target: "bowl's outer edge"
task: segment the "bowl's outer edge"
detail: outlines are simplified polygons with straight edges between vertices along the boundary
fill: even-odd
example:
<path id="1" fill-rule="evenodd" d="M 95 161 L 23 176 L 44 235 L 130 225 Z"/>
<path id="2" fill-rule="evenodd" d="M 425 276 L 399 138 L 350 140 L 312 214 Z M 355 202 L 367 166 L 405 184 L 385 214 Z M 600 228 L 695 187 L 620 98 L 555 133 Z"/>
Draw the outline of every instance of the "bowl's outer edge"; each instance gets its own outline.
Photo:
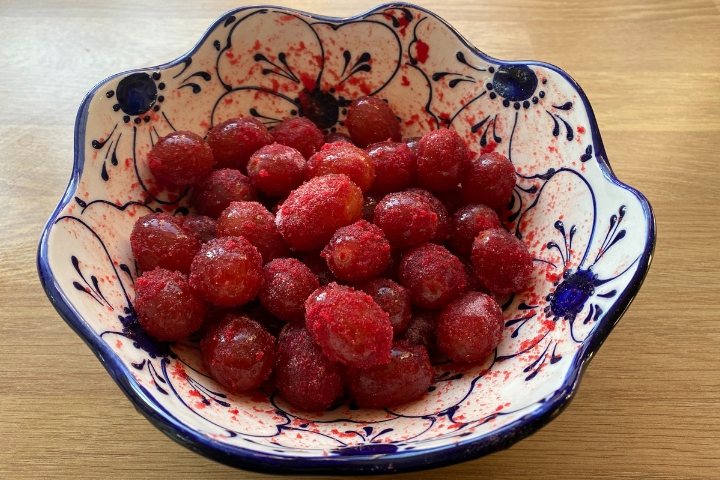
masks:
<path id="1" fill-rule="evenodd" d="M 75 125 L 75 152 L 72 176 L 64 194 L 42 231 L 37 254 L 37 266 L 41 284 L 54 307 L 69 326 L 82 338 L 137 410 L 161 431 L 175 441 L 197 453 L 230 466 L 266 473 L 343 474 L 357 475 L 406 472 L 440 467 L 474 459 L 505 448 L 530 435 L 548 423 L 564 410 L 575 395 L 582 373 L 637 294 L 647 274 L 654 252 L 656 241 L 655 217 L 651 206 L 643 194 L 618 180 L 613 171 L 607 158 L 593 110 L 583 90 L 566 72 L 551 64 L 533 61 L 502 61 L 489 56 L 475 47 L 450 25 L 435 14 L 424 8 L 408 3 L 387 3 L 355 16 L 342 19 L 306 13 L 284 7 L 264 5 L 245 6 L 226 13 L 213 23 L 189 52 L 175 60 L 155 67 L 138 69 L 115 74 L 98 83 L 84 98 L 78 112 Z M 353 20 L 384 9 L 406 7 L 419 10 L 436 18 L 454 33 L 458 39 L 481 59 L 506 64 L 538 65 L 555 71 L 569 82 L 577 91 L 587 110 L 591 125 L 595 155 L 605 177 L 612 183 L 632 193 L 642 205 L 647 225 L 646 245 L 633 278 L 612 309 L 603 316 L 591 337 L 582 347 L 575 363 L 565 378 L 564 387 L 558 390 L 535 411 L 488 435 L 428 451 L 378 455 L 361 455 L 350 457 L 294 458 L 262 454 L 239 447 L 231 447 L 203 436 L 179 422 L 130 377 L 125 367 L 105 343 L 100 341 L 63 294 L 51 272 L 48 261 L 48 235 L 59 213 L 72 199 L 83 170 L 85 137 L 83 128 L 87 120 L 89 103 L 100 86 L 113 78 L 133 72 L 148 71 L 180 64 L 188 57 L 194 54 L 210 33 L 229 16 L 245 10 L 257 8 L 277 8 L 309 16 L 316 19 L 336 22 Z"/>

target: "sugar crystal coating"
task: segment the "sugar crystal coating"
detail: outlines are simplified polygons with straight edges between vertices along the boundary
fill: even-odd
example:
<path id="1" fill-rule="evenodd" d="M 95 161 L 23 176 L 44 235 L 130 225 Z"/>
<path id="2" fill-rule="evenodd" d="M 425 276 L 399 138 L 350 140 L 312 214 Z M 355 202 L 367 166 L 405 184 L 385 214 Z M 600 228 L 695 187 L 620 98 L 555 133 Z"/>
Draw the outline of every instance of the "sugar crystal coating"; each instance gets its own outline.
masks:
<path id="1" fill-rule="evenodd" d="M 376 97 L 365 96 L 355 99 L 348 108 L 345 124 L 354 143 L 361 148 L 366 148 L 369 144 L 390 140 L 397 142 L 401 140 L 400 122 L 388 103 Z"/>
<path id="2" fill-rule="evenodd" d="M 370 189 L 375 179 L 376 175 L 374 163 L 366 151 L 351 144 L 344 143 L 326 144 L 307 161 L 306 179 L 332 174 L 345 174 L 364 192 Z"/>
<path id="3" fill-rule="evenodd" d="M 533 258 L 524 243 L 513 235 L 502 229 L 492 229 L 481 232 L 474 240 L 471 257 L 476 276 L 484 286 L 494 293 L 505 294 L 515 292 L 525 285 L 531 274 L 533 265 Z"/>
<path id="4" fill-rule="evenodd" d="M 455 130 L 443 128 L 429 132 L 423 136 L 419 142 L 417 150 L 417 179 L 420 186 L 431 191 L 445 191 L 456 187 L 460 182 L 462 173 L 469 164 L 472 154 Z"/>
<path id="5" fill-rule="evenodd" d="M 405 143 L 385 141 L 373 144 L 367 147 L 367 152 L 375 167 L 376 178 L 370 190 L 374 194 L 382 196 L 394 192 L 399 191 L 410 186 L 415 175 L 417 157 Z"/>
<path id="6" fill-rule="evenodd" d="M 443 203 L 435 196 L 426 190 L 418 188 L 411 188 L 404 191 L 406 192 L 419 194 L 427 199 L 437 216 L 438 220 L 437 219 L 436 231 L 434 235 L 430 240 L 431 242 L 442 245 L 447 240 L 450 235 L 450 218 L 447 210 Z"/>
<path id="7" fill-rule="evenodd" d="M 344 369 L 340 363 L 334 362 L 324 355 L 321 348 L 315 343 L 306 328 L 302 325 L 288 324 L 283 329 L 279 335 L 275 370 L 277 386 L 283 398 L 296 408 L 307 411 L 320 411 L 329 408 L 344 392 Z"/>
<path id="8" fill-rule="evenodd" d="M 493 352 L 500 342 L 504 325 L 504 321 L 500 305 L 491 297 L 485 294 L 477 292 L 469 292 L 455 300 L 443 309 L 439 316 L 436 331 L 438 345 L 442 352 L 453 361 L 470 363 L 482 361 Z"/>
<path id="9" fill-rule="evenodd" d="M 377 364 L 388 363 L 393 333 L 388 314 L 366 294 L 351 288 L 333 283 L 327 286 L 321 287 L 311 294 L 305 303 L 306 313 L 306 326 L 314 340 L 331 360 L 360 368 L 366 368 Z"/>
<path id="10" fill-rule="evenodd" d="M 227 168 L 239 170 L 245 173 L 247 164 L 252 154 L 262 147 L 275 141 L 261 121 L 255 118 L 247 116 L 239 118 L 234 118 L 213 126 L 207 134 L 207 141 L 212 149 L 218 168 Z"/>
<path id="11" fill-rule="evenodd" d="M 381 228 L 393 248 L 404 248 L 422 244 L 430 240 L 435 235 L 437 226 L 437 215 L 428 200 L 424 197 L 415 193 L 399 192 L 386 195 L 376 206 L 374 214 L 374 223 Z"/>
<path id="12" fill-rule="evenodd" d="M 508 158 L 497 152 L 482 154 L 479 159 L 471 162 L 464 172 L 462 178 L 462 195 L 467 203 L 484 204 L 494 209 L 498 209 L 507 205 L 512 197 L 512 193 L 516 183 L 516 175 L 514 167 Z"/>
<path id="13" fill-rule="evenodd" d="M 357 286 L 359 289 L 370 295 L 373 299 L 384 311 L 388 313 L 393 330 L 394 336 L 405 330 L 412 315 L 409 292 L 406 289 L 390 279 L 382 278 L 376 278 Z"/>
<path id="14" fill-rule="evenodd" d="M 258 202 L 232 202 L 223 212 L 217 220 L 217 237 L 243 237 L 258 249 L 265 263 L 277 258 L 289 255 L 288 247 L 279 233 L 275 224 L 275 216 Z"/>
<path id="15" fill-rule="evenodd" d="M 133 306 L 138 316 L 138 321 L 145 331 L 157 339 L 163 341 L 173 341 L 186 337 L 200 328 L 203 323 L 207 307 L 200 295 L 196 294 L 187 281 L 187 276 L 179 272 L 157 268 L 151 271 L 146 272 L 135 281 L 135 300 Z"/>
<path id="16" fill-rule="evenodd" d="M 299 151 L 293 148 L 275 143 L 262 147 L 251 156 L 247 165 L 248 176 L 252 182 L 260 191 L 272 196 L 286 196 L 294 189 L 301 185 L 305 178 L 306 160 Z"/>
<path id="17" fill-rule="evenodd" d="M 412 303 L 423 308 L 439 309 L 444 307 L 459 295 L 466 287 L 465 271 L 460 260 L 443 247 L 433 244 L 426 244 L 410 250 L 402 260 L 399 271 L 399 275 L 402 285 L 409 290 Z"/>
<path id="18" fill-rule="evenodd" d="M 215 219 L 234 201 L 257 201 L 257 191 L 250 179 L 237 170 L 229 169 L 221 169 L 214 171 L 201 182 L 193 188 L 191 204 L 199 214 L 208 216 Z"/>
<path id="19" fill-rule="evenodd" d="M 324 135 L 314 123 L 305 117 L 298 117 L 294 118 L 286 118 L 279 124 L 272 129 L 270 133 L 277 143 L 290 147 L 298 151 L 307 159 L 320 150 L 325 141 Z"/>
<path id="20" fill-rule="evenodd" d="M 130 241 L 133 254 L 137 262 L 138 269 L 142 271 L 149 271 L 157 267 L 188 273 L 193 259 L 200 248 L 200 243 L 193 233 L 183 226 L 183 219 L 163 213 L 152 213 L 139 218 L 136 222 L 130 235 Z"/>
<path id="21" fill-rule="evenodd" d="M 262 258 L 258 250 L 243 237 L 222 237 L 210 241 L 203 245 L 191 265 L 190 283 L 206 300 L 220 306 L 232 307 L 244 305 L 255 297 L 260 289 L 262 278 Z"/>
<path id="22" fill-rule="evenodd" d="M 148 165 L 154 177 L 162 183 L 179 186 L 186 186 L 195 184 L 207 176 L 212 170 L 215 162 L 211 148 L 199 135 L 188 131 L 175 131 L 164 137 L 160 137 L 148 155 Z"/>
<path id="23" fill-rule="evenodd" d="M 451 218 L 451 225 L 450 244 L 454 253 L 464 258 L 469 258 L 472 250 L 473 243 L 478 234 L 484 230 L 501 228 L 502 226 L 496 212 L 486 205 L 470 204 L 461 208 L 454 213 Z"/>
<path id="24" fill-rule="evenodd" d="M 275 362 L 275 338 L 269 333 L 257 322 L 245 315 L 229 314 L 221 321 L 212 327 L 208 333 L 200 342 L 201 353 L 204 364 L 213 378 L 233 393 L 239 393 L 258 388 L 270 375 Z"/>
<path id="25" fill-rule="evenodd" d="M 263 268 L 263 281 L 258 297 L 263 306 L 273 315 L 283 320 L 288 321 L 300 322 L 304 320 L 305 309 L 304 305 L 306 300 L 320 285 L 318 278 L 307 266 L 298 260 L 290 258 L 278 258 L 266 264 Z"/>
<path id="26" fill-rule="evenodd" d="M 338 229 L 320 255 L 326 259 L 328 266 L 336 278 L 342 281 L 352 283 L 364 281 L 379 275 L 386 269 L 390 261 L 391 247 L 380 228 L 364 220 L 360 220 L 352 224 Z"/>
<path id="27" fill-rule="evenodd" d="M 291 248 L 298 251 L 307 251 L 320 249 L 324 247 L 338 228 L 348 225 L 360 219 L 362 214 L 363 198 L 361 190 L 345 175 L 328 175 L 313 178 L 293 191 L 283 203 L 276 216 L 276 224 L 282 236 Z"/>
<path id="28" fill-rule="evenodd" d="M 393 343 L 389 362 L 364 369 L 354 368 L 348 369 L 349 385 L 351 393 L 360 407 L 376 408 L 391 407 L 403 404 L 420 397 L 425 394 L 433 379 L 434 371 L 424 347 L 401 341 L 397 341 Z"/>

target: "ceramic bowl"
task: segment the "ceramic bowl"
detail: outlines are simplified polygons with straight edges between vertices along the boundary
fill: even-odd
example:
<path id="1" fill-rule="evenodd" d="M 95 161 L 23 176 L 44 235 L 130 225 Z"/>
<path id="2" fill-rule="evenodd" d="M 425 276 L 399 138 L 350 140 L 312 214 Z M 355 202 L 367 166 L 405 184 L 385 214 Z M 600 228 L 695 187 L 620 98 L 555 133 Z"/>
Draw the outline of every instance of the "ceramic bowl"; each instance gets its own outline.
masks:
<path id="1" fill-rule="evenodd" d="M 81 103 L 75 127 L 75 162 L 69 187 L 42 233 L 38 258 L 39 275 L 48 296 L 62 317 L 85 341 L 136 408 L 165 434 L 196 452 L 232 466 L 258 471 L 345 474 L 399 472 L 442 466 L 474 458 L 507 447 L 545 425 L 566 406 L 576 390 L 581 373 L 637 293 L 649 266 L 655 239 L 653 213 L 645 197 L 613 176 L 590 105 L 580 87 L 563 71 L 547 63 L 501 61 L 483 54 L 434 13 L 410 4 L 388 4 L 348 19 L 330 18 L 277 7 L 242 7 L 219 18 L 187 55 L 164 65 L 117 74 L 98 84 Z M 505 329 L 501 345 L 483 364 L 470 367 L 439 363 L 431 390 L 421 399 L 394 409 L 361 409 L 345 398 L 325 412 L 296 411 L 271 390 L 231 395 L 206 375 L 193 339 L 174 343 L 155 342 L 138 327 L 132 305 L 137 274 L 128 239 L 135 219 L 149 212 L 187 213 L 188 190 L 163 190 L 149 173 L 145 156 L 159 137 L 179 129 L 205 134 L 212 125 L 234 116 L 251 115 L 271 126 L 286 117 L 305 115 L 326 131 L 344 131 L 343 122 L 350 99 L 371 94 L 388 100 L 401 120 L 404 137 L 418 136 L 441 126 L 455 129 L 477 153 L 495 151 L 510 157 L 517 171 L 517 186 L 505 216 L 507 228 L 525 241 L 535 259 L 532 280 L 527 288 L 504 300 Z"/>

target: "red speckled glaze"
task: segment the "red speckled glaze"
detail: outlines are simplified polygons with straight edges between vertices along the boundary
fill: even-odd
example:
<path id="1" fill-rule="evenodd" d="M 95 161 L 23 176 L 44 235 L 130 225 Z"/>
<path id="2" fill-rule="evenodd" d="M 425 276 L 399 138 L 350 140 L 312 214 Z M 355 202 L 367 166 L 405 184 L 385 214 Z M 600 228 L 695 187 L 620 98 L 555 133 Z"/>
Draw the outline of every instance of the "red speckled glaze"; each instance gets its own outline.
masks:
<path id="1" fill-rule="evenodd" d="M 278 339 L 278 344 L 276 364 L 276 380 L 279 391 L 283 398 L 296 408 L 311 412 L 328 409 L 345 391 L 344 370 L 341 364 L 332 361 L 323 354 L 322 350 L 313 340 L 306 328 L 302 326 L 289 324 L 282 331 Z"/>
<path id="2" fill-rule="evenodd" d="M 190 286 L 186 276 L 179 272 L 157 268 L 149 272 L 145 272 L 136 282 L 135 288 L 136 294 L 134 307 L 138 315 L 138 321 L 147 332 L 157 339 L 163 341 L 178 340 L 187 336 L 199 329 L 203 322 L 207 308 L 205 302 Z"/>
<path id="3" fill-rule="evenodd" d="M 192 263 L 190 279 L 191 284 L 206 300 L 219 306 L 233 307 L 242 305 L 253 299 L 260 289 L 262 274 L 262 258 L 258 250 L 243 237 L 224 237 L 212 240 L 202 246 Z"/>
<path id="4" fill-rule="evenodd" d="M 396 341 L 393 345 L 389 362 L 364 369 L 351 368 L 348 370 L 349 386 L 352 395 L 356 400 L 359 406 L 373 408 L 392 407 L 400 405 L 415 399 L 425 394 L 433 379 L 434 372 L 424 346 L 415 345 L 402 341 Z"/>
<path id="5" fill-rule="evenodd" d="M 217 381 L 231 391 L 237 393 L 256 389 L 268 378 L 275 362 L 275 338 L 271 335 L 258 323 L 245 315 L 238 315 L 230 314 L 217 324 L 213 326 L 200 343 L 203 361 L 206 367 Z"/>
<path id="6" fill-rule="evenodd" d="M 218 168 L 229 168 L 245 172 L 247 164 L 252 154 L 262 147 L 275 141 L 262 122 L 252 117 L 243 117 L 230 119 L 214 126 L 208 131 L 207 141 L 211 148 Z"/>
<path id="7" fill-rule="evenodd" d="M 256 187 L 265 194 L 273 196 L 285 196 L 302 184 L 305 178 L 306 162 L 301 153 L 292 147 L 276 144 L 263 146 L 250 157 L 247 167 L 248 176 Z"/>
<path id="8" fill-rule="evenodd" d="M 361 189 L 345 175 L 327 175 L 321 177 L 317 177 L 310 180 L 291 193 L 279 209 L 276 218 L 276 224 L 283 237 L 292 249 L 302 251 L 316 250 L 324 247 L 338 228 L 348 225 L 358 220 L 362 214 L 363 198 Z"/>
<path id="9" fill-rule="evenodd" d="M 135 224 L 130 235 L 130 242 L 132 246 L 132 251 L 140 271 L 148 271 L 158 267 L 189 273 L 193 258 L 200 248 L 200 243 L 193 233 L 183 226 L 183 220 L 164 213 L 153 213 L 139 218 Z"/>
<path id="10" fill-rule="evenodd" d="M 257 201 L 257 190 L 253 185 L 250 179 L 237 170 L 229 169 L 221 169 L 214 171 L 201 182 L 193 188 L 192 205 L 198 213 L 217 219 L 232 201 Z"/>
<path id="11" fill-rule="evenodd" d="M 325 144 L 322 149 L 311 157 L 307 164 L 306 179 L 332 174 L 345 174 L 364 192 L 368 191 L 373 184 L 376 174 L 374 164 L 367 152 L 353 145 L 345 143 L 337 143 L 335 144 Z"/>
<path id="12" fill-rule="evenodd" d="M 350 225 L 339 228 L 321 253 L 335 277 L 342 281 L 352 283 L 368 280 L 382 273 L 389 266 L 391 247 L 380 228 L 364 220 L 360 220 Z"/>
<path id="13" fill-rule="evenodd" d="M 263 306 L 271 313 L 282 320 L 300 322 L 304 321 L 305 301 L 320 285 L 318 278 L 308 267 L 298 260 L 290 258 L 278 258 L 266 264 L 263 268 L 263 277 L 262 284 L 258 297 Z"/>
<path id="14" fill-rule="evenodd" d="M 533 267 L 533 259 L 526 246 L 514 236 L 501 229 L 494 229 L 481 232 L 474 240 L 471 257 L 476 277 L 480 280 L 481 284 L 493 292 L 501 294 L 507 294 L 521 289 L 527 282 Z"/>
<path id="15" fill-rule="evenodd" d="M 411 302 L 419 307 L 436 309 L 444 307 L 460 294 L 466 287 L 465 271 L 460 260 L 443 247 L 433 244 L 426 244 L 415 248 L 407 252 L 400 265 L 399 272 L 399 277 L 402 284 L 410 293 Z"/>
<path id="16" fill-rule="evenodd" d="M 381 309 L 368 294 L 334 283 L 314 291 L 306 302 L 306 325 L 315 342 L 321 346 L 324 353 L 332 360 L 351 366 L 362 368 L 389 362 L 390 352 L 393 333 L 388 314 Z"/>
<path id="17" fill-rule="evenodd" d="M 501 308 L 493 298 L 485 294 L 477 292 L 470 292 L 455 300 L 443 309 L 438 318 L 438 323 L 436 329 L 437 343 L 441 351 L 453 361 L 469 363 L 482 361 L 491 354 L 498 345 L 501 339 L 504 321 Z"/>
<path id="18" fill-rule="evenodd" d="M 217 237 L 243 237 L 259 250 L 265 264 L 276 258 L 285 257 L 290 253 L 287 245 L 277 230 L 275 223 L 275 216 L 258 202 L 232 202 L 223 212 L 217 220 Z"/>
<path id="19" fill-rule="evenodd" d="M 437 215 L 429 201 L 424 197 L 415 193 L 400 192 L 387 195 L 377 204 L 374 214 L 374 223 L 381 228 L 393 248 L 407 248 L 427 242 L 434 237 L 437 227 Z"/>

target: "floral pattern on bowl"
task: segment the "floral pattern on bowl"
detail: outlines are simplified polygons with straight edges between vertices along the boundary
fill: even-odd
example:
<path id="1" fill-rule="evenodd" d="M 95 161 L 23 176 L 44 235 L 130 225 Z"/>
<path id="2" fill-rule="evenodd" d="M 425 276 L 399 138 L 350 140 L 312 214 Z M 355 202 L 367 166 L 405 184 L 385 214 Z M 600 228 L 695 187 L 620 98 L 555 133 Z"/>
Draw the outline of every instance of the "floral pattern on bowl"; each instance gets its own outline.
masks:
<path id="1" fill-rule="evenodd" d="M 168 436 L 199 453 L 236 467 L 269 472 L 384 473 L 436 467 L 474 458 L 507 447 L 546 424 L 566 406 L 577 387 L 582 370 L 631 302 L 648 270 L 655 241 L 654 219 L 650 205 L 640 193 L 618 181 L 610 168 L 590 105 L 579 86 L 559 68 L 539 62 L 505 62 L 483 55 L 434 13 L 409 4 L 388 4 L 348 19 L 328 18 L 276 7 L 243 7 L 220 17 L 191 52 L 170 64 L 118 74 L 97 85 L 82 102 L 76 123 L 74 172 L 66 193 L 43 231 L 38 254 L 38 270 L 46 292 L 61 316 L 87 343 L 138 410 Z M 436 377 L 426 397 L 394 409 L 361 409 L 344 397 L 326 412 L 298 412 L 269 390 L 231 395 L 207 376 L 200 360 L 196 337 L 173 343 L 157 342 L 141 331 L 132 308 L 134 279 L 138 276 L 127 238 L 137 217 L 156 210 L 180 215 L 188 212 L 188 189 L 162 189 L 149 172 L 145 157 L 159 137 L 179 129 L 205 134 L 211 126 L 232 117 L 251 114 L 271 127 L 285 117 L 306 116 L 327 132 L 345 131 L 343 121 L 351 99 L 372 94 L 390 101 L 408 138 L 442 126 L 456 129 L 477 153 L 497 151 L 509 156 L 517 170 L 517 186 L 505 216 L 507 228 L 525 241 L 535 258 L 532 282 L 526 289 L 504 300 L 505 332 L 499 348 L 484 364 L 470 367 L 447 363 L 435 365 Z"/>

